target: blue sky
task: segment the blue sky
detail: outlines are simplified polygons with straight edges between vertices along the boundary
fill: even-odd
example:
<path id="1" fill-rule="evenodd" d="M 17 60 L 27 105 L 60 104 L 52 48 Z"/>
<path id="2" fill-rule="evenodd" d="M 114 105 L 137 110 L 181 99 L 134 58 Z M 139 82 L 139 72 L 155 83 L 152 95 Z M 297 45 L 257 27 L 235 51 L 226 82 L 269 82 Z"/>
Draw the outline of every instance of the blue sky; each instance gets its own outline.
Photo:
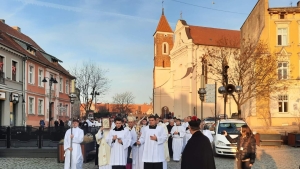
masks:
<path id="1" fill-rule="evenodd" d="M 126 91 L 131 91 L 135 97 L 135 103 L 142 103 L 149 102 L 152 95 L 153 47 L 153 35 L 161 15 L 162 7 L 162 0 L 0 0 L 0 18 L 5 20 L 7 25 L 14 26 L 19 26 L 24 34 L 28 35 L 34 40 L 47 52 L 57 57 L 63 61 L 62 65 L 68 70 L 84 61 L 91 61 L 98 64 L 103 68 L 109 70 L 107 75 L 111 81 L 111 86 L 108 94 L 97 100 L 100 102 L 111 102 L 113 95 Z M 180 19 L 180 14 L 182 11 L 182 19 L 186 20 L 188 24 L 193 25 L 239 30 L 244 21 L 258 0 L 164 0 L 165 14 L 173 30 L 178 19 Z M 292 1 L 294 6 L 298 0 L 270 0 L 270 7 L 289 6 Z M 224 10 L 230 12 L 224 12 L 219 10 Z M 207 7 L 202 8 L 198 6 Z"/>

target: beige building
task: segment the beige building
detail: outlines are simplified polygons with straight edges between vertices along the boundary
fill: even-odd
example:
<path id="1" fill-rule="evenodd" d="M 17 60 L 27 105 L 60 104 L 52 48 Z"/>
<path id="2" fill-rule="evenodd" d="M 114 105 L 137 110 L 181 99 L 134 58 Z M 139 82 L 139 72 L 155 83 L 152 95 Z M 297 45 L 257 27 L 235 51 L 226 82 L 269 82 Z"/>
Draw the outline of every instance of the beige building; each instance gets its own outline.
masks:
<path id="1" fill-rule="evenodd" d="M 201 102 L 199 98 L 198 91 L 200 84 L 200 75 L 202 72 L 202 64 L 201 59 L 205 53 L 210 48 L 216 48 L 220 47 L 219 40 L 223 38 L 231 40 L 240 40 L 240 31 L 233 30 L 229 30 L 188 25 L 186 21 L 179 19 L 173 32 L 163 12 L 154 35 L 154 59 L 153 82 L 154 113 L 161 114 L 173 112 L 176 117 L 181 118 L 191 115 L 196 115 L 200 118 L 200 109 Z M 211 80 L 209 72 L 206 71 L 208 64 L 204 65 L 205 82 L 207 94 L 204 103 L 203 117 L 214 116 L 215 110 L 215 81 Z M 224 101 L 222 95 L 217 94 L 217 114 L 223 114 Z M 227 105 L 227 116 L 237 111 L 236 104 L 229 98 Z M 222 85 L 221 84 L 217 84 L 217 88 Z M 229 45 L 228 48 L 234 47 Z"/>

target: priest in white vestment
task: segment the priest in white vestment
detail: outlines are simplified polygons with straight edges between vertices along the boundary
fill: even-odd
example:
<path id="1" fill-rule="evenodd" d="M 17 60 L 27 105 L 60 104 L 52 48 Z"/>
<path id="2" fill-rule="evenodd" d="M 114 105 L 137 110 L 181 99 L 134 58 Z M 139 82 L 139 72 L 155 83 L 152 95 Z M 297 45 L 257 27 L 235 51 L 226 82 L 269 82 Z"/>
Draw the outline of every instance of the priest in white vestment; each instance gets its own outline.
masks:
<path id="1" fill-rule="evenodd" d="M 176 119 L 176 126 L 173 127 L 171 131 L 171 133 L 173 140 L 172 144 L 173 154 L 173 160 L 178 162 L 179 161 L 180 161 L 182 151 L 183 143 L 183 138 L 185 135 L 186 131 L 184 127 L 182 126 L 181 125 L 181 121 L 180 119 Z"/>
<path id="2" fill-rule="evenodd" d="M 144 169 L 163 169 L 163 162 L 165 161 L 164 148 L 164 143 L 165 143 L 167 139 L 167 135 L 164 130 L 163 127 L 156 125 L 156 117 L 152 115 L 148 117 L 149 121 L 149 125 L 145 127 L 146 128 L 142 130 L 142 134 L 138 142 L 137 141 L 137 145 L 144 144 L 144 150 L 142 159 L 144 163 Z"/>
<path id="3" fill-rule="evenodd" d="M 75 119 L 74 119 L 72 123 L 72 128 L 67 130 L 67 131 L 64 138 L 64 142 L 65 158 L 64 169 L 82 169 L 83 162 L 83 158 L 80 143 L 82 143 L 83 142 L 84 134 L 83 130 L 78 127 L 79 123 L 79 121 Z"/>
<path id="4" fill-rule="evenodd" d="M 169 153 L 168 144 L 168 138 L 164 144 L 164 149 L 165 161 L 163 163 L 163 169 L 167 169 L 167 162 L 170 161 Z M 156 119 L 157 125 L 163 127 L 164 130 L 167 135 L 168 135 L 168 130 L 165 124 L 161 122 L 159 118 Z"/>
<path id="5" fill-rule="evenodd" d="M 117 117 L 115 120 L 115 124 L 116 126 L 114 129 L 110 130 L 108 137 L 106 139 L 107 144 L 110 145 L 111 149 L 110 164 L 112 167 L 112 169 L 126 169 L 127 159 L 127 153 L 126 155 L 129 145 L 130 147 L 131 141 L 131 135 L 128 129 L 124 129 L 122 123 L 123 125 L 123 121 L 121 118 Z"/>
<path id="6" fill-rule="evenodd" d="M 191 121 L 191 117 L 189 116 L 185 118 L 183 124 L 182 122 L 182 126 L 186 129 L 186 131 L 185 135 L 183 139 L 183 144 L 182 151 L 183 151 L 189 139 L 191 138 L 192 134 L 191 135 L 189 128 L 188 130 L 189 124 L 190 119 Z"/>
<path id="7" fill-rule="evenodd" d="M 137 141 L 137 136 L 135 126 L 134 128 L 136 118 L 133 116 L 129 116 L 127 117 L 128 121 L 127 124 L 128 124 L 125 128 L 130 131 L 131 137 L 131 141 L 129 149 L 128 147 L 127 160 L 127 166 L 128 168 L 132 168 L 133 164 L 134 152 L 133 148 L 133 144 Z"/>
<path id="8" fill-rule="evenodd" d="M 103 129 L 103 127 L 101 127 L 96 135 L 96 140 L 98 145 L 99 143 L 98 160 L 99 169 L 112 169 L 112 168 L 109 163 L 110 163 L 110 149 L 111 149 L 109 145 L 108 145 L 106 141 L 106 137 L 108 136 L 110 130 L 108 129 Z"/>
<path id="9" fill-rule="evenodd" d="M 213 140 L 213 137 L 210 130 L 209 131 L 209 127 L 203 122 L 201 122 L 200 127 L 200 129 L 204 135 L 208 138 L 211 144 L 212 144 Z"/>

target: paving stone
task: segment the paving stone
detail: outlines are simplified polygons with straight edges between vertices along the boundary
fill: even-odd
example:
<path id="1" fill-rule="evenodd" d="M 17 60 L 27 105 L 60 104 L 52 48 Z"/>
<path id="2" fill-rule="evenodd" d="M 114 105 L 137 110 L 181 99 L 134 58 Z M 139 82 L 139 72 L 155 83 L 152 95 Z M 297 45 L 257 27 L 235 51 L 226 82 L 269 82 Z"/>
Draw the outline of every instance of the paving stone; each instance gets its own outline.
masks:
<path id="1" fill-rule="evenodd" d="M 269 146 L 257 147 L 257 158 L 255 163 L 252 169 L 298 169 L 300 165 L 300 159 L 299 161 L 300 153 L 300 148 L 296 148 L 287 146 L 276 147 Z M 0 169 L 42 169 L 40 168 L 47 169 L 62 169 L 64 164 L 62 163 L 57 163 L 57 158 L 0 158 Z M 216 167 L 218 169 L 237 169 L 234 157 L 226 157 L 222 156 L 220 157 L 215 157 Z M 168 163 L 168 169 L 180 169 L 180 162 L 172 161 Z M 96 169 L 98 168 L 94 165 L 94 161 L 92 161 L 83 164 L 83 169 Z"/>

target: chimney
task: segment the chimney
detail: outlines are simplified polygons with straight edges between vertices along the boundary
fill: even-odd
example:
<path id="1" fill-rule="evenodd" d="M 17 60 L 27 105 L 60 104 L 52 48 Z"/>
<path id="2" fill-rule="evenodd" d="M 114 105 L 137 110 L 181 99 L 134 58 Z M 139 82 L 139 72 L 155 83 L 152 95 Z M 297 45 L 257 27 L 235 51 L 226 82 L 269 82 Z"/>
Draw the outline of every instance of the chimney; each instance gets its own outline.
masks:
<path id="1" fill-rule="evenodd" d="M 297 7 L 300 7 L 300 1 L 297 2 Z"/>
<path id="2" fill-rule="evenodd" d="M 5 23 L 5 20 L 4 19 L 0 19 L 0 22 Z"/>
<path id="3" fill-rule="evenodd" d="M 13 26 L 11 27 L 21 33 L 21 28 L 17 26 Z"/>

